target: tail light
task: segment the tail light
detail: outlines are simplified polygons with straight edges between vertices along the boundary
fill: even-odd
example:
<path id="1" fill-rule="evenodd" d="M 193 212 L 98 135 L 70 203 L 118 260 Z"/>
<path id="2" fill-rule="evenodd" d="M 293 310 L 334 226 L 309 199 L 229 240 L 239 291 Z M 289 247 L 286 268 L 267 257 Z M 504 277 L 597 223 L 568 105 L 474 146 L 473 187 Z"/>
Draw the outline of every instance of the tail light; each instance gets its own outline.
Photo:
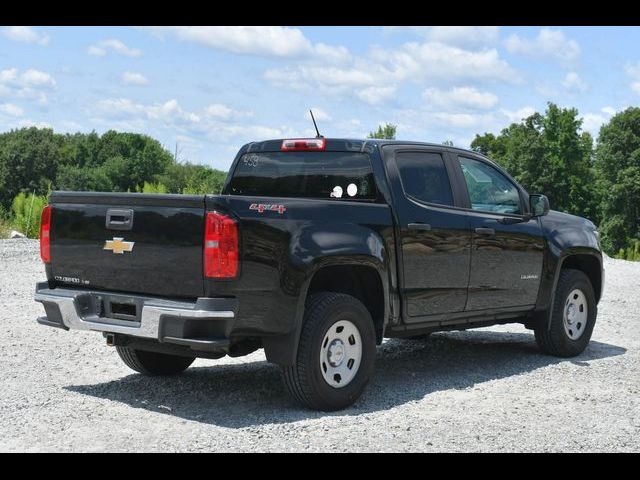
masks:
<path id="1" fill-rule="evenodd" d="M 218 212 L 208 212 L 206 216 L 205 225 L 204 248 L 204 276 L 210 278 L 236 278 L 238 271 L 239 244 L 238 239 L 238 227 L 236 222 L 231 218 Z"/>
<path id="2" fill-rule="evenodd" d="M 281 147 L 281 151 L 324 151 L 326 146 L 326 138 L 316 138 L 314 139 L 289 139 L 283 141 Z"/>
<path id="3" fill-rule="evenodd" d="M 48 205 L 43 208 L 41 217 L 40 234 L 39 233 L 40 241 L 40 254 L 41 258 L 44 263 L 51 263 L 50 246 L 50 240 L 51 218 L 52 207 Z"/>

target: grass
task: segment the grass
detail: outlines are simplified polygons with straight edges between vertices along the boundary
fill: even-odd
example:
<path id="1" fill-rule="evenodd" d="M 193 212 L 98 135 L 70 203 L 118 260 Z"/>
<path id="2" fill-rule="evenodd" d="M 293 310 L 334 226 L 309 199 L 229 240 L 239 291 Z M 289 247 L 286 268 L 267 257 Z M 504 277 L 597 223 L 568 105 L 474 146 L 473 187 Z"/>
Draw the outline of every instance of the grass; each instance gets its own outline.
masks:
<path id="1" fill-rule="evenodd" d="M 0 239 L 4 239 L 9 238 L 9 235 L 13 227 L 10 221 L 11 220 L 3 219 L 5 218 L 0 218 Z"/>

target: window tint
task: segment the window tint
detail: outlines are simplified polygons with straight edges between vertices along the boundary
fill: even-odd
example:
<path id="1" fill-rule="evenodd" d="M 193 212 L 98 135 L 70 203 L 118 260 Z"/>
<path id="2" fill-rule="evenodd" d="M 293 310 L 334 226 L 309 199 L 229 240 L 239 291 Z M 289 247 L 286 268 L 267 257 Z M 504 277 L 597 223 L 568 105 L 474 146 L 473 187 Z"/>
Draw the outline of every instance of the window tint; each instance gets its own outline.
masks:
<path id="1" fill-rule="evenodd" d="M 520 198 L 516 186 L 505 176 L 497 170 L 486 163 L 469 158 L 459 157 L 460 163 L 468 190 L 471 203 L 472 209 L 484 211 L 502 213 L 521 214 Z"/>
<path id="2" fill-rule="evenodd" d="M 399 170 L 404 191 L 408 195 L 422 201 L 437 204 L 452 206 L 453 204 L 451 188 L 443 160 L 441 155 L 436 153 L 416 152 L 400 152 L 396 154 L 396 163 Z"/>
<path id="3" fill-rule="evenodd" d="M 238 195 L 313 198 L 339 198 L 343 200 L 376 199 L 376 189 L 369 156 L 361 153 L 345 152 L 265 152 L 263 153 L 246 153 L 239 159 L 226 193 Z"/>

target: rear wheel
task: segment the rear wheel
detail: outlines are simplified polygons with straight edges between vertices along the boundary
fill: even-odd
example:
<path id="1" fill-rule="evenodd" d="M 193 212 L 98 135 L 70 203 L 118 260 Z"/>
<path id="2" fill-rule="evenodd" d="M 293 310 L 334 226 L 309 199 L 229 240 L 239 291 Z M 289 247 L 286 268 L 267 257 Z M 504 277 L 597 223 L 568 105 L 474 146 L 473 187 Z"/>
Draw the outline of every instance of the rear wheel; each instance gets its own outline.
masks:
<path id="1" fill-rule="evenodd" d="M 119 356 L 128 367 L 140 373 L 148 375 L 170 375 L 180 373 L 188 368 L 194 361 L 196 357 L 187 357 L 133 349 L 128 347 L 118 346 L 116 348 Z"/>
<path id="2" fill-rule="evenodd" d="M 560 274 L 554 298 L 554 304 L 549 325 L 542 325 L 534 330 L 537 343 L 543 352 L 551 355 L 563 357 L 570 357 L 578 355 L 583 352 L 590 340 L 596 320 L 597 308 L 594 291 L 589 279 L 582 271 L 571 269 L 563 269 Z"/>
<path id="3" fill-rule="evenodd" d="M 313 409 L 328 411 L 342 409 L 354 403 L 364 390 L 374 369 L 375 349 L 376 338 L 373 322 L 369 312 L 360 301 L 351 296 L 337 293 L 323 292 L 314 295 L 308 300 L 295 365 L 282 367 L 282 374 L 285 385 L 290 394 L 301 403 Z"/>

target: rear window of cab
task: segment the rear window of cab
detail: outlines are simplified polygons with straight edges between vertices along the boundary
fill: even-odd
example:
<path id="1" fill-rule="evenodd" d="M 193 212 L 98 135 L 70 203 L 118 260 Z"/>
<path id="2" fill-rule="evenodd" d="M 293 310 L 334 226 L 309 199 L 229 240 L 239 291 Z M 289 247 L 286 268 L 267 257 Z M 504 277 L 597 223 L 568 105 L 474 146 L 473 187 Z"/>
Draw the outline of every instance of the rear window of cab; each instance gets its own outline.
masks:
<path id="1" fill-rule="evenodd" d="M 246 153 L 238 161 L 225 193 L 233 195 L 335 199 L 348 200 L 374 200 L 377 194 L 369 154 L 349 152 L 305 151 L 307 152 L 274 152 Z"/>

